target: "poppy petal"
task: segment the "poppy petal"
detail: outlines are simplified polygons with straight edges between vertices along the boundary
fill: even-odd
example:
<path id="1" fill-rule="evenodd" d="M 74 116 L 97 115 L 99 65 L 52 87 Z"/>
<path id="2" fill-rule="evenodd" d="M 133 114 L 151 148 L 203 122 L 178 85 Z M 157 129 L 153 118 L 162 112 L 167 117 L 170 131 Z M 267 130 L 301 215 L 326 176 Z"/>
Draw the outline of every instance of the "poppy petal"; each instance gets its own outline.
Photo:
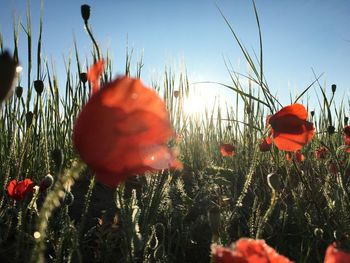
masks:
<path id="1" fill-rule="evenodd" d="M 273 122 L 277 119 L 287 116 L 294 116 L 300 119 L 305 120 L 307 119 L 308 114 L 305 108 L 302 104 L 293 104 L 283 108 L 278 112 L 269 118 L 269 123 Z"/>
<path id="2" fill-rule="evenodd" d="M 350 262 L 350 254 L 342 251 L 336 248 L 336 244 L 334 243 L 330 245 L 329 245 L 326 251 L 325 260 L 324 258 L 324 263 L 346 263 Z"/>
<path id="3" fill-rule="evenodd" d="M 99 89 L 100 85 L 99 82 L 101 74 L 102 75 L 104 67 L 104 61 L 102 60 L 100 60 L 92 66 L 88 71 L 88 79 L 91 83 L 92 87 L 92 94 L 96 93 Z"/>

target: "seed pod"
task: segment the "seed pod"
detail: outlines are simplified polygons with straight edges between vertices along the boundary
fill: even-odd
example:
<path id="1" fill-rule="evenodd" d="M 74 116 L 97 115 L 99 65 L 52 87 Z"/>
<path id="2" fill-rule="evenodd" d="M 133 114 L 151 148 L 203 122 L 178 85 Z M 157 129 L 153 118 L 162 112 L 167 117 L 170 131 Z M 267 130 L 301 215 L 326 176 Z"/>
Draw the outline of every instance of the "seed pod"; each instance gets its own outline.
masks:
<path id="1" fill-rule="evenodd" d="M 312 117 L 314 116 L 315 112 L 313 111 L 310 112 L 310 113 Z"/>
<path id="2" fill-rule="evenodd" d="M 42 80 L 35 80 L 34 83 L 34 87 L 35 89 L 39 96 L 40 94 L 41 96 L 41 92 L 42 93 L 44 88 L 44 84 Z"/>
<path id="3" fill-rule="evenodd" d="M 87 81 L 87 73 L 83 72 L 81 74 L 80 72 L 79 78 L 80 76 L 80 81 L 84 83 L 84 85 Z"/>
<path id="4" fill-rule="evenodd" d="M 348 124 L 349 119 L 346 115 L 344 118 L 344 125 L 347 126 Z"/>
<path id="5" fill-rule="evenodd" d="M 30 112 L 27 112 L 25 116 L 26 120 L 27 128 L 31 126 L 33 119 L 33 112 L 29 111 Z"/>
<path id="6" fill-rule="evenodd" d="M 21 98 L 23 93 L 23 88 L 21 86 L 17 86 L 15 91 L 17 98 Z"/>
<path id="7" fill-rule="evenodd" d="M 74 195 L 69 191 L 70 192 L 66 192 L 64 198 L 64 204 L 66 204 L 68 206 L 72 205 L 74 201 Z"/>
<path id="8" fill-rule="evenodd" d="M 10 56 L 9 52 L 6 51 L 0 54 L 0 103 L 6 99 L 9 95 L 11 93 L 13 81 L 15 77 L 17 62 Z"/>
<path id="9" fill-rule="evenodd" d="M 331 87 L 332 93 L 335 93 L 337 86 L 336 88 L 336 84 L 332 84 Z"/>
<path id="10" fill-rule="evenodd" d="M 269 187 L 274 191 L 280 191 L 281 189 L 281 185 L 278 175 L 275 173 L 271 173 L 267 175 L 267 179 Z"/>
<path id="11" fill-rule="evenodd" d="M 51 174 L 47 174 L 41 182 L 40 185 L 40 191 L 44 191 L 52 186 L 52 185 L 54 181 L 54 179 L 52 175 Z"/>
<path id="12" fill-rule="evenodd" d="M 85 4 L 83 5 L 81 5 L 81 14 L 83 19 L 86 24 L 90 16 L 90 6 Z"/>
<path id="13" fill-rule="evenodd" d="M 329 135 L 331 135 L 335 133 L 335 127 L 331 125 L 327 127 L 329 128 L 327 130 Z"/>
<path id="14" fill-rule="evenodd" d="M 176 89 L 173 93 L 174 97 L 177 98 L 178 98 L 179 94 L 179 91 L 177 90 Z"/>

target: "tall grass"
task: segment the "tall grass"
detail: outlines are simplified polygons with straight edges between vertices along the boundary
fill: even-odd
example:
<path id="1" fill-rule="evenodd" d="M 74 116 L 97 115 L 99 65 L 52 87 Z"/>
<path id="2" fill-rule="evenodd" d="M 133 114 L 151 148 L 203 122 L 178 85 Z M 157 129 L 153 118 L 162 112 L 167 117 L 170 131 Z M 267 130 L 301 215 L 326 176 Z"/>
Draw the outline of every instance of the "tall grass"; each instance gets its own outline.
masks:
<path id="1" fill-rule="evenodd" d="M 174 127 L 181 139 L 177 142 L 184 167 L 182 171 L 166 171 L 133 178 L 121 185 L 114 191 L 94 182 L 93 172 L 83 165 L 73 147 L 71 137 L 74 120 L 89 97 L 89 83 L 83 80 L 82 75 L 87 69 L 81 67 L 81 59 L 90 64 L 100 56 L 105 57 L 107 66 L 102 80 L 107 83 L 112 77 L 112 63 L 107 52 L 100 51 L 95 40 L 91 58 L 82 58 L 78 43 L 74 42 L 74 58 L 70 57 L 65 61 L 66 76 L 58 76 L 53 65 L 42 57 L 42 18 L 37 39 L 32 35 L 30 11 L 26 16 L 26 26 L 14 20 L 14 49 L 16 58 L 19 43 L 17 30 L 23 30 L 27 38 L 27 84 L 18 81 L 17 86 L 25 85 L 23 94 L 16 93 L 2 105 L 0 116 L 0 188 L 0 262 L 27 262 L 29 258 L 34 262 L 210 262 L 210 243 L 215 242 L 227 245 L 241 237 L 263 238 L 281 253 L 298 262 L 322 261 L 325 249 L 333 240 L 342 241 L 342 246 L 347 247 L 350 230 L 349 188 L 350 162 L 342 147 L 342 130 L 347 121 L 349 99 L 344 99 L 340 104 L 334 101 L 334 92 L 330 95 L 319 82 L 319 76 L 315 75 L 315 83 L 322 94 L 318 98 L 318 111 L 309 117 L 318 130 L 314 140 L 302 150 L 307 159 L 302 163 L 287 161 L 284 153 L 273 147 L 271 152 L 259 153 L 258 142 L 267 134 L 265 118 L 282 106 L 271 93 L 264 79 L 262 38 L 255 4 L 254 9 L 259 30 L 260 53 L 257 59 L 250 55 L 224 16 L 225 20 L 251 68 L 251 74 L 238 74 L 227 65 L 232 82 L 221 84 L 236 93 L 235 107 L 219 105 L 214 109 L 207 109 L 200 117 L 188 115 L 184 110 L 184 103 L 191 87 L 186 72 L 177 73 L 168 68 L 164 71 L 163 80 L 152 85 L 165 100 Z M 6 191 L 9 180 L 30 178 L 39 185 L 47 174 L 53 174 L 55 181 L 54 186 L 43 192 L 37 190 L 23 202 L 10 199 Z M 132 70 L 131 52 L 126 51 L 125 75 L 140 77 L 143 64 L 142 59 L 136 63 L 136 69 Z M 236 156 L 224 158 L 220 155 L 219 146 L 223 142 L 235 143 Z M 321 145 L 325 146 L 330 153 L 326 160 L 316 160 L 314 150 Z M 278 188 L 269 188 L 267 175 L 275 172 Z M 42 80 L 45 88 L 42 93 L 36 91 L 33 80 Z M 37 48 L 36 72 L 32 71 L 34 41 Z M 337 167 L 338 172 L 334 174 L 328 169 L 331 163 Z M 1 50 L 10 44 L 0 37 Z M 104 191 L 110 198 L 98 200 Z M 242 118 L 238 116 L 239 109 L 244 109 Z M 249 83 L 248 87 L 242 84 L 248 77 Z M 335 133 L 330 132 L 330 126 L 335 127 Z"/>

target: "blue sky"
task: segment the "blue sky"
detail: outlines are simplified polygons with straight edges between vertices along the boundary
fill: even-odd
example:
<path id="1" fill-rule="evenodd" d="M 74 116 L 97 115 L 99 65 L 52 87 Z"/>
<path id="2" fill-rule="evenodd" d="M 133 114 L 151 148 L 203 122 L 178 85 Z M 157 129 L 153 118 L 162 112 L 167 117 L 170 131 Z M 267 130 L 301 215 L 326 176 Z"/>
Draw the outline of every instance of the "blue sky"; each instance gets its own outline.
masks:
<path id="1" fill-rule="evenodd" d="M 83 23 L 80 13 L 80 5 L 85 3 L 91 5 L 91 17 L 89 21 L 102 50 L 108 48 L 114 57 L 114 74 L 123 73 L 125 58 L 125 50 L 127 39 L 130 48 L 134 48 L 134 60 L 143 52 L 145 65 L 142 77 L 146 83 L 163 72 L 165 66 L 173 66 L 178 69 L 181 60 L 185 62 L 191 81 L 212 81 L 230 83 L 229 76 L 223 61 L 223 57 L 230 60 L 238 72 L 247 73 L 247 66 L 237 44 L 215 5 L 219 6 L 246 47 L 253 55 L 253 50 L 259 53 L 258 34 L 252 2 L 248 0 L 179 0 L 175 1 L 165 0 L 130 0 L 70 1 L 66 0 L 56 1 L 45 0 L 44 6 L 43 52 L 49 59 L 53 58 L 59 75 L 64 73 L 63 60 L 73 49 L 73 34 L 75 35 L 81 56 L 90 56 L 91 42 L 83 28 Z M 338 97 L 349 94 L 350 86 L 348 79 L 350 58 L 350 1 L 344 0 L 331 1 L 321 0 L 256 0 L 263 35 L 265 75 L 271 90 L 280 97 L 282 104 L 289 104 L 289 92 L 296 90 L 300 92 L 314 80 L 311 66 L 318 73 L 326 73 L 320 81 L 329 87 L 335 82 L 338 86 Z M 28 1 L 20 0 L 0 0 L 0 30 L 3 35 L 5 48 L 13 50 L 12 28 L 13 14 L 19 17 L 25 25 L 25 12 Z M 30 0 L 34 38 L 32 48 L 36 48 L 39 20 L 40 0 Z M 20 36 L 20 58 L 25 68 L 26 52 L 26 39 L 22 30 Z M 314 100 L 314 90 L 309 93 L 310 100 Z M 59 83 L 64 86 L 64 79 Z M 210 85 L 206 89 L 213 89 Z"/>

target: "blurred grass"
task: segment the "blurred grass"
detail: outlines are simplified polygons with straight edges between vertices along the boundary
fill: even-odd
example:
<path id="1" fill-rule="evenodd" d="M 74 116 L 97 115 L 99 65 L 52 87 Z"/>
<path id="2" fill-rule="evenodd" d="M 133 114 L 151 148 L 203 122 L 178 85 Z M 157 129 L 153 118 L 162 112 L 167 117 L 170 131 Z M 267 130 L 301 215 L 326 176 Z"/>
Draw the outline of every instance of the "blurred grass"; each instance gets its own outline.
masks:
<path id="1" fill-rule="evenodd" d="M 55 66 L 42 57 L 42 18 L 37 43 L 36 75 L 32 70 L 33 47 L 34 39 L 31 28 L 31 15 L 27 12 L 26 25 L 20 24 L 26 34 L 28 56 L 27 83 L 21 96 L 14 94 L 2 106 L 0 116 L 0 174 L 0 257 L 3 262 L 39 261 L 68 262 L 210 262 L 210 242 L 217 242 L 227 245 L 241 237 L 263 238 L 281 253 L 298 262 L 321 262 L 326 247 L 335 240 L 340 242 L 345 248 L 349 246 L 350 223 L 349 184 L 350 169 L 349 158 L 342 149 L 342 132 L 349 103 L 349 97 L 338 103 L 334 101 L 334 91 L 331 95 L 319 81 L 319 77 L 315 72 L 315 82 L 321 94 L 318 98 L 318 110 L 311 118 L 317 130 L 314 140 L 302 150 L 306 158 L 303 163 L 289 162 L 285 159 L 285 154 L 274 147 L 267 153 L 259 153 L 258 142 L 268 133 L 265 124 L 266 116 L 274 112 L 282 106 L 271 93 L 264 78 L 263 67 L 262 37 L 255 4 L 254 9 L 259 30 L 260 48 L 259 57 L 252 57 L 238 38 L 230 24 L 222 14 L 252 70 L 246 75 L 235 72 L 227 60 L 226 64 L 232 83 L 216 83 L 234 91 L 237 100 L 230 106 L 217 104 L 214 108 L 206 108 L 201 116 L 188 114 L 183 108 L 190 91 L 190 80 L 185 72 L 176 72 L 170 68 L 165 68 L 162 80 L 152 84 L 167 105 L 173 126 L 180 138 L 179 142 L 171 142 L 180 148 L 180 157 L 184 165 L 184 170 L 172 172 L 167 171 L 134 178 L 122 185 L 113 193 L 114 199 L 104 201 L 112 204 L 117 212 L 108 217 L 103 214 L 92 223 L 89 214 L 93 207 L 98 189 L 89 170 L 76 163 L 79 158 L 72 145 L 71 135 L 75 118 L 89 97 L 89 84 L 80 77 L 88 69 L 82 68 L 80 61 L 92 64 L 100 55 L 106 59 L 106 69 L 101 81 L 106 82 L 112 79 L 112 62 L 108 55 L 94 46 L 91 58 L 81 58 L 78 44 L 74 41 L 74 58 L 70 56 L 65 60 L 66 74 L 65 79 L 56 74 Z M 48 174 L 52 174 L 56 182 L 54 187 L 23 202 L 16 202 L 7 196 L 6 188 L 9 180 L 30 178 L 38 184 Z M 142 56 L 136 63 L 136 67 L 133 71 L 132 50 L 126 49 L 125 75 L 140 77 L 143 65 Z M 221 143 L 233 143 L 236 148 L 236 156 L 224 158 L 220 155 L 219 147 Z M 329 150 L 328 159 L 320 161 L 315 158 L 314 151 L 321 144 Z M 276 173 L 280 188 L 272 189 L 268 186 L 267 175 L 271 173 Z M 14 18 L 14 56 L 17 57 L 19 22 Z M 72 205 L 75 201 L 81 208 L 81 219 L 72 217 Z M 40 94 L 34 88 L 33 79 L 44 81 L 44 91 Z M 78 181 L 87 181 L 88 188 L 73 188 L 73 177 Z M 328 168 L 331 163 L 335 163 L 339 173 L 333 175 Z M 82 200 L 68 200 L 71 193 L 77 198 L 82 191 Z M 8 45 L 0 36 L 0 50 Z M 329 126 L 335 126 L 335 133 L 329 134 Z M 36 231 L 40 234 L 40 238 L 33 238 Z M 243 109 L 243 116 L 238 116 L 239 109 Z M 19 77 L 17 86 L 24 85 Z M 243 84 L 248 79 L 248 88 Z M 301 98 L 296 95 L 295 102 Z"/>

